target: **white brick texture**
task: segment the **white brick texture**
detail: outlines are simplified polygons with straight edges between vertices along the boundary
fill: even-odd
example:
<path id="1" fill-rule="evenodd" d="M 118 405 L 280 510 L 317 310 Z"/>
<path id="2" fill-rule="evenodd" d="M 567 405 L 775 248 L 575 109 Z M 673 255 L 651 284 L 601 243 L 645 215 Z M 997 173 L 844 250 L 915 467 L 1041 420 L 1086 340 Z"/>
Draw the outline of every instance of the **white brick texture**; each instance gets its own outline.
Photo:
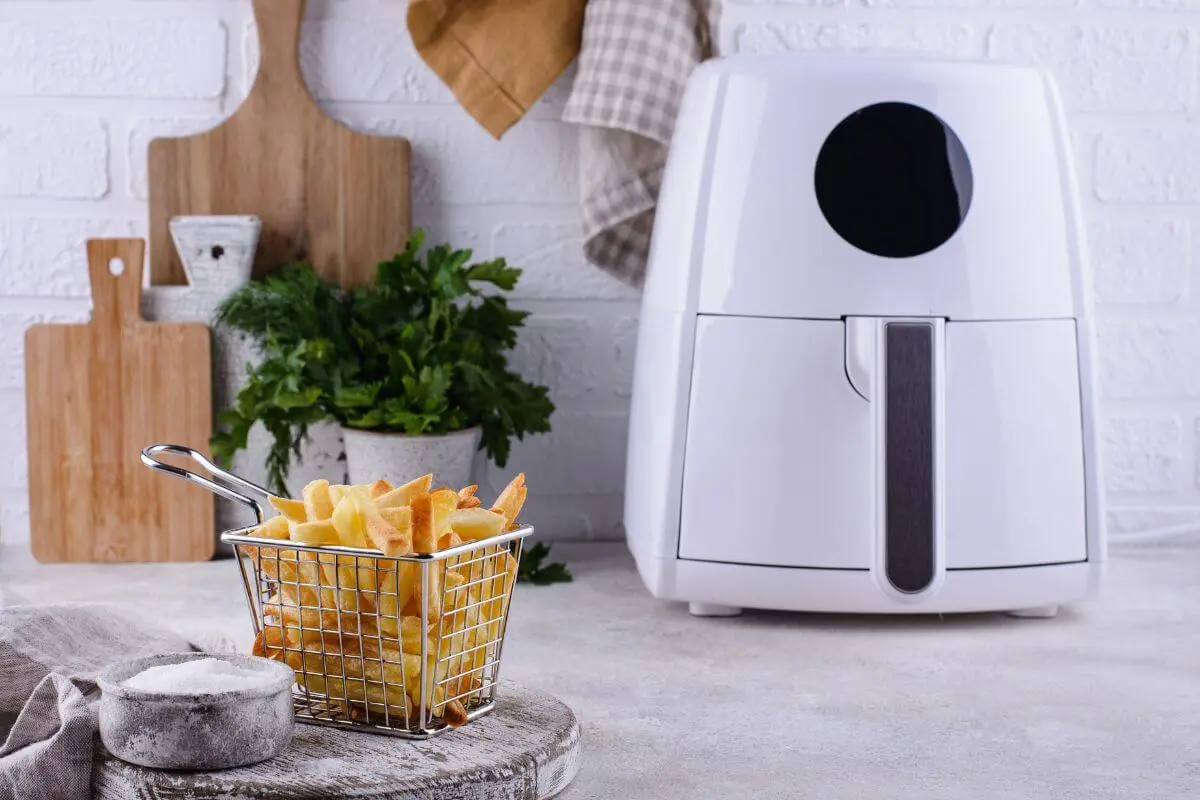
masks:
<path id="1" fill-rule="evenodd" d="M 1103 8 L 1135 10 L 1164 11 L 1173 12 L 1200 11 L 1200 0 L 1095 0 L 1096 4 Z"/>
<path id="2" fill-rule="evenodd" d="M 406 35 L 402 7 L 397 5 L 393 16 L 356 20 L 321 20 L 305 26 L 301 39 L 301 59 L 302 71 L 314 96 L 321 100 L 403 103 L 453 103 L 453 95 L 423 63 Z M 247 87 L 252 83 L 258 64 L 258 40 L 251 27 L 245 39 L 246 49 L 243 82 Z"/>
<path id="3" fill-rule="evenodd" d="M 224 90 L 226 57 L 224 28 L 218 20 L 199 18 L 183 20 L 93 17 L 88 19 L 66 18 L 61 14 L 47 13 L 41 18 L 0 21 L 0 80 L 0 94 L 52 97 L 218 98 Z"/>
<path id="4" fill-rule="evenodd" d="M 1118 24 L 1095 26 L 1049 24 L 999 25 L 990 35 L 989 50 L 997 58 L 1010 62 L 1050 66 L 1055 69 L 1069 108 L 1082 112 L 1140 113 L 1186 111 L 1195 93 L 1197 74 L 1197 37 L 1187 26 L 1134 27 Z"/>
<path id="5" fill-rule="evenodd" d="M 1096 198 L 1105 203 L 1126 203 L 1146 205 L 1200 205 L 1200 149 L 1195 146 L 1200 134 L 1200 127 L 1175 123 L 1129 129 L 1121 127 L 1100 135 L 1096 145 L 1094 184 Z"/>
<path id="6" fill-rule="evenodd" d="M 5 114 L 0 120 L 0 197 L 95 200 L 105 197 L 109 188 L 109 137 L 104 123 L 95 116 L 56 113 L 31 115 Z"/>
<path id="7" fill-rule="evenodd" d="M 1192 321 L 1112 321 L 1101 323 L 1098 333 L 1100 356 L 1100 385 L 1105 398 L 1113 400 L 1140 400 L 1145 401 L 1200 397 L 1200 371 L 1195 368 L 1200 362 L 1200 324 Z"/>
<path id="8" fill-rule="evenodd" d="M 920 53 L 953 56 L 967 56 L 980 54 L 982 46 L 980 30 L 968 24 L 950 23 L 925 24 L 823 23 L 756 23 L 737 28 L 737 45 L 739 50 L 752 53 L 803 52 L 850 52 L 867 50 L 894 53 Z"/>
<path id="9" fill-rule="evenodd" d="M 514 222 L 497 225 L 492 233 L 491 248 L 494 256 L 502 256 L 521 266 L 523 274 L 513 296 L 523 299 L 558 300 L 632 300 L 638 298 L 635 291 L 587 264 L 582 252 L 583 236 L 578 223 L 538 223 Z"/>
<path id="10" fill-rule="evenodd" d="M 557 121 L 528 119 L 509 131 L 499 143 L 462 112 L 454 108 L 452 118 L 413 119 L 411 113 L 367 117 L 358 106 L 350 114 L 348 120 L 357 127 L 379 135 L 403 136 L 411 141 L 413 153 L 413 202 L 432 205 L 449 204 L 492 204 L 551 205 L 566 209 L 578 199 L 577 142 L 569 127 Z"/>
<path id="11" fill-rule="evenodd" d="M 0 252 L 0 295 L 23 296 L 90 297 L 86 258 L 82 243 L 88 238 L 133 235 L 135 226 L 134 220 L 81 217 L 49 217 L 20 216 L 16 217 L 0 217 L 0 240 L 7 244 Z"/>
<path id="12" fill-rule="evenodd" d="M 1088 223 L 1100 344 L 1101 428 L 1112 525 L 1118 534 L 1200 520 L 1200 330 L 1194 231 L 1200 200 L 1200 0 L 728 0 L 718 40 L 725 51 L 779 52 L 920 53 L 949 58 L 986 58 L 1045 66 L 1057 76 L 1070 117 Z M 557 408 L 553 433 L 515 443 L 508 467 L 477 469 L 481 483 L 495 491 L 514 468 L 527 471 L 532 491 L 529 508 L 542 536 L 619 537 L 629 400 L 637 332 L 638 294 L 584 263 L 580 247 L 576 133 L 556 120 L 571 79 L 561 79 L 526 119 L 498 142 L 481 130 L 419 59 L 404 30 L 404 4 L 357 1 L 311 4 L 302 34 L 301 67 L 315 97 L 333 115 L 359 130 L 410 137 L 414 151 L 414 219 L 434 242 L 449 240 L 484 257 L 504 256 L 525 270 L 513 303 L 534 312 L 512 358 L 514 369 L 549 386 Z M 146 149 L 151 137 L 202 132 L 233 111 L 253 79 L 259 50 L 245 3 L 226 0 L 108 0 L 104 3 L 28 1 L 5 4 L 0 30 L 0 250 L 0 415 L 0 444 L 10 456 L 0 468 L 0 538 L 20 538 L 27 530 L 23 419 L 23 332 L 32 323 L 79 321 L 89 306 L 83 239 L 145 232 Z"/>
<path id="13" fill-rule="evenodd" d="M 1111 493 L 1144 493 L 1177 491 L 1185 486 L 1189 477 L 1185 470 L 1183 425 L 1179 417 L 1112 417 L 1107 422 L 1104 433 L 1106 488 Z"/>
<path id="14" fill-rule="evenodd" d="M 1092 262 L 1095 275 L 1094 288 L 1097 300 L 1105 306 L 1125 306 L 1130 305 L 1165 306 L 1178 304 L 1185 294 L 1192 262 L 1191 251 L 1191 225 L 1186 219 L 1164 220 L 1125 220 L 1094 223 L 1091 228 Z"/>

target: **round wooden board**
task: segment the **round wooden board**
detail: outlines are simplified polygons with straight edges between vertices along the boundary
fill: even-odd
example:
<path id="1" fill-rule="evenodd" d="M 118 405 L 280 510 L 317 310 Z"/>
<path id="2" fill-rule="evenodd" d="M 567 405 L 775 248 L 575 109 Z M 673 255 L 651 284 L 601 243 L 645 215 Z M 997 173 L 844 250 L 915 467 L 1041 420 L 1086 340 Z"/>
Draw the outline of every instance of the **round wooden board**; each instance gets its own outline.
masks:
<path id="1" fill-rule="evenodd" d="M 292 744 L 280 756 L 261 764 L 230 770 L 206 772 L 178 772 L 144 769 L 119 760 L 100 749 L 93 772 L 93 797 L 105 800 L 145 799 L 200 800 L 209 798 L 271 800 L 350 797 L 377 800 L 544 800 L 563 790 L 578 773 L 580 729 L 572 710 L 552 696 L 511 683 L 503 683 L 494 711 L 460 728 L 424 742 L 298 723 Z"/>

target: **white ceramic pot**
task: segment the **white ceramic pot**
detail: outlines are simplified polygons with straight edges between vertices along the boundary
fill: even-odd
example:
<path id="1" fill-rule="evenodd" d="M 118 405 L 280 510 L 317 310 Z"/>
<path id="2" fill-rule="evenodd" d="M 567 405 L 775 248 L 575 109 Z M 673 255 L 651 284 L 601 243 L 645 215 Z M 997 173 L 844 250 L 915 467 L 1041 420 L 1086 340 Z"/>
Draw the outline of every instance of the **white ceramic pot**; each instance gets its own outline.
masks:
<path id="1" fill-rule="evenodd" d="M 335 422 L 322 421 L 309 426 L 307 440 L 301 444 L 299 459 L 292 457 L 286 482 L 290 497 L 300 498 L 304 486 L 313 480 L 325 479 L 332 483 L 342 483 L 346 481 L 341 427 Z M 265 460 L 270 438 L 259 424 L 252 431 L 247 451 L 255 454 L 258 459 L 256 468 L 265 482 Z"/>
<path id="2" fill-rule="evenodd" d="M 430 472 L 434 474 L 434 485 L 446 485 L 456 489 L 470 485 L 472 461 L 480 440 L 480 429 L 474 428 L 449 434 L 413 436 L 396 433 L 385 433 L 343 428 L 343 435 L 349 481 L 354 484 L 371 483 L 381 478 L 398 485 Z"/>

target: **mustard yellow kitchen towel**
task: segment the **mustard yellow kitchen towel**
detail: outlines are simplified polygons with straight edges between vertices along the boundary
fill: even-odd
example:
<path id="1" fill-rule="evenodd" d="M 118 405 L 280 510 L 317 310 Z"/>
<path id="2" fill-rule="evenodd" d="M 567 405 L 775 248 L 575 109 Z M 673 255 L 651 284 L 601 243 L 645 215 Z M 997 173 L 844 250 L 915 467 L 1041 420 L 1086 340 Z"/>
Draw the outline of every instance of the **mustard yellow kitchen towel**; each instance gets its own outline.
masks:
<path id="1" fill-rule="evenodd" d="M 464 109 L 497 139 L 518 121 L 579 53 L 586 0 L 409 0 L 407 24 L 417 52 L 453 93 Z"/>

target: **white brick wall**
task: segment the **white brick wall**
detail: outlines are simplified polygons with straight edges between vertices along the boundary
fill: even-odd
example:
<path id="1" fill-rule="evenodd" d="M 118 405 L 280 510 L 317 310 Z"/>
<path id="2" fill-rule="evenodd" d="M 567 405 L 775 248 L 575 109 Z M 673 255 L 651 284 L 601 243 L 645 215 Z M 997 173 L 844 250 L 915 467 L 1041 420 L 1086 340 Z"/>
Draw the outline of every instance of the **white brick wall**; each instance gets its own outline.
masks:
<path id="1" fill-rule="evenodd" d="M 1200 95 L 1200 0 L 729 0 L 719 40 L 724 51 L 903 51 L 1043 64 L 1057 72 L 1072 118 L 1095 258 L 1095 280 L 1102 339 L 1101 376 L 1111 518 L 1117 533 L 1200 519 L 1200 341 L 1193 228 L 1200 205 Z M 528 470 L 535 493 L 530 505 L 544 532 L 565 536 L 618 535 L 628 397 L 636 332 L 637 295 L 584 264 L 579 249 L 575 136 L 557 120 L 568 82 L 563 81 L 499 144 L 483 133 L 420 62 L 405 35 L 402 0 L 312 1 L 302 44 L 304 73 L 327 111 L 363 131 L 410 136 L 414 144 L 414 219 L 436 239 L 451 239 L 484 255 L 504 255 L 526 268 L 518 302 L 536 312 L 514 358 L 525 374 L 551 384 L 559 408 L 553 434 L 516 444 L 512 466 Z M 86 316 L 88 303 L 81 242 L 85 236 L 145 233 L 145 151 L 151 136 L 201 131 L 231 112 L 244 96 L 255 69 L 257 50 L 248 3 L 225 0 L 25 0 L 0 4 L 0 287 L 0 412 L 14 423 L 0 427 L 0 445 L 10 457 L 0 469 L 0 530 L 7 539 L 27 535 L 20 334 L 35 320 L 70 321 Z"/>

